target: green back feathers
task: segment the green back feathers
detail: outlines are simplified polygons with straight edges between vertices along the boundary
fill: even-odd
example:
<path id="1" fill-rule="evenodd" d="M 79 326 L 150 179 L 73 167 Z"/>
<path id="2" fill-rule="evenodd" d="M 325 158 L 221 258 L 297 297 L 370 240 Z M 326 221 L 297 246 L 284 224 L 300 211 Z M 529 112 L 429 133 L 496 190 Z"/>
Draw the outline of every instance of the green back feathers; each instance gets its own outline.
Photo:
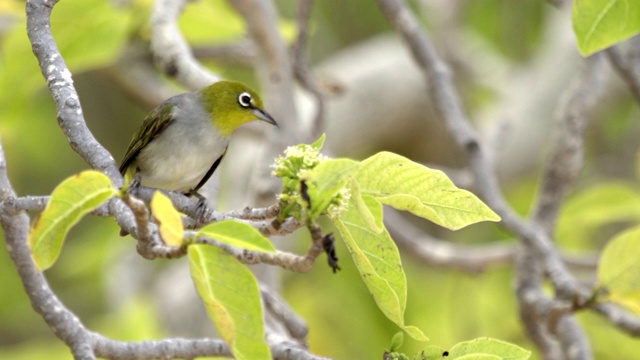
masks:
<path id="1" fill-rule="evenodd" d="M 151 141 L 158 135 L 171 123 L 172 119 L 173 103 L 169 103 L 164 106 L 160 106 L 151 111 L 144 120 L 143 123 L 134 134 L 119 169 L 122 175 L 125 175 L 128 168 L 140 151 Z"/>
<path id="2" fill-rule="evenodd" d="M 219 81 L 200 90 L 206 111 L 211 113 L 212 117 L 212 121 L 219 131 L 225 136 L 230 136 L 233 131 L 244 124 L 258 119 L 253 110 L 263 108 L 263 104 L 258 94 L 247 86 L 239 82 L 225 81 Z"/>

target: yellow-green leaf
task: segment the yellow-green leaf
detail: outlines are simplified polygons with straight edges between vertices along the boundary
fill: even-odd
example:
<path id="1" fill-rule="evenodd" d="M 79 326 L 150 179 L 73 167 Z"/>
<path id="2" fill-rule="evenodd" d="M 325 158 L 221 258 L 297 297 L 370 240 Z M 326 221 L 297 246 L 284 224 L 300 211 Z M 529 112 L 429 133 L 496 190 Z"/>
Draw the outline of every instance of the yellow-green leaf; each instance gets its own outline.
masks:
<path id="1" fill-rule="evenodd" d="M 311 144 L 311 147 L 315 149 L 315 150 L 319 152 L 322 148 L 324 144 L 326 138 L 326 134 L 324 132 L 315 142 Z"/>
<path id="2" fill-rule="evenodd" d="M 253 227 L 245 223 L 233 220 L 225 220 L 218 222 L 212 223 L 200 229 L 196 236 L 204 236 L 234 246 L 250 250 L 255 250 L 265 252 L 275 252 L 276 250 L 270 240 Z"/>
<path id="3" fill-rule="evenodd" d="M 158 225 L 160 236 L 167 246 L 180 246 L 182 243 L 184 230 L 180 214 L 174 207 L 170 199 L 165 195 L 159 191 L 156 191 L 151 201 L 150 205 L 152 213 Z"/>
<path id="4" fill-rule="evenodd" d="M 573 5 L 572 18 L 573 28 L 576 35 L 579 50 L 583 56 L 587 56 L 591 54 L 615 44 L 640 32 L 640 2 L 636 0 L 574 0 Z"/>
<path id="5" fill-rule="evenodd" d="M 97 171 L 85 171 L 66 179 L 54 189 L 47 205 L 43 211 L 34 221 L 31 227 L 28 240 L 36 266 L 41 270 L 45 270 L 54 264 L 60 253 L 65 238 L 70 228 L 74 225 L 86 214 L 93 210 L 116 193 L 110 179 L 105 175 Z"/>
<path id="6" fill-rule="evenodd" d="M 373 196 L 382 203 L 392 206 L 400 210 L 405 210 L 452 230 L 456 230 L 471 224 L 482 221 L 499 221 L 500 217 L 495 213 L 471 192 L 457 188 L 445 174 L 440 171 L 427 168 L 399 155 L 388 152 L 381 152 L 361 162 L 356 178 L 360 186 L 361 193 Z"/>
<path id="7" fill-rule="evenodd" d="M 309 217 L 315 218 L 321 215 L 341 189 L 345 187 L 357 170 L 359 162 L 349 159 L 329 159 L 321 162 L 315 167 L 309 171 L 308 177 L 305 181 L 308 187 L 307 191 L 311 201 L 310 208 Z"/>
<path id="8" fill-rule="evenodd" d="M 638 311 L 640 308 L 640 225 L 622 233 L 614 237 L 607 245 L 604 249 L 599 261 L 598 270 L 598 275 L 599 285 L 605 287 L 609 293 L 609 300 L 617 302 L 640 314 Z"/>
<path id="9" fill-rule="evenodd" d="M 208 313 L 222 337 L 229 346 L 235 358 L 239 360 L 271 360 L 270 350 L 265 341 L 263 313 L 258 285 L 256 280 L 248 268 L 239 262 L 233 257 L 222 250 L 213 246 L 201 244 L 195 244 L 188 247 L 191 274 L 198 293 L 204 303 Z"/>
<path id="10" fill-rule="evenodd" d="M 351 201 L 356 210 L 358 211 L 362 220 L 366 223 L 368 227 L 376 233 L 382 232 L 384 228 L 384 225 L 381 218 L 376 218 L 371 212 L 364 202 L 361 194 L 359 184 L 355 180 L 350 183 Z"/>
<path id="11" fill-rule="evenodd" d="M 452 347 L 449 353 L 448 359 L 471 360 L 527 360 L 531 356 L 531 352 L 523 349 L 513 344 L 500 340 L 488 338 L 479 338 L 474 340 L 459 343 Z"/>
<path id="12" fill-rule="evenodd" d="M 398 250 L 385 228 L 382 232 L 372 231 L 352 202 L 348 209 L 335 224 L 340 232 L 344 241 L 361 276 L 377 305 L 386 316 L 404 330 L 412 337 L 421 341 L 427 341 L 426 337 L 418 328 L 404 324 L 404 315 L 406 304 L 407 285 Z M 363 202 L 369 209 L 372 215 L 377 219 L 382 219 L 382 205 L 375 199 L 369 196 L 363 196 Z"/>

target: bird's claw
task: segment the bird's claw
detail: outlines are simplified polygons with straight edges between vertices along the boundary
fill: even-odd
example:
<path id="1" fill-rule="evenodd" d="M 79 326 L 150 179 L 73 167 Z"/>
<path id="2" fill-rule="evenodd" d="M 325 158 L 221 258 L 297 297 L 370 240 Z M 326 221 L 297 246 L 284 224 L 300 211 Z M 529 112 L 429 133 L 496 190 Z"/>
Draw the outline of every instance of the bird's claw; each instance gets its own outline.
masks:
<path id="1" fill-rule="evenodd" d="M 196 191 L 192 190 L 187 194 L 197 198 L 197 202 L 196 207 L 194 214 L 195 219 L 198 223 L 202 223 L 206 221 L 206 219 L 211 211 L 207 204 L 207 199 Z"/>
<path id="2" fill-rule="evenodd" d="M 127 189 L 127 192 L 133 194 L 137 194 L 141 186 L 141 176 L 138 172 L 131 181 Z"/>

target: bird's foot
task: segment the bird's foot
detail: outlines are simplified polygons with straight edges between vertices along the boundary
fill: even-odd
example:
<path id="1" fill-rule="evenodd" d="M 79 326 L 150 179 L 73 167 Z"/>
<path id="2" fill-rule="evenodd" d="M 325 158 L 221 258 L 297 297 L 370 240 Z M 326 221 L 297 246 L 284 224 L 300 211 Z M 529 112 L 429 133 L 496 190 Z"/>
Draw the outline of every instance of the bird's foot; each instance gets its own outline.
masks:
<path id="1" fill-rule="evenodd" d="M 201 223 L 205 222 L 208 216 L 211 211 L 207 204 L 207 199 L 202 195 L 195 190 L 191 190 L 187 195 L 193 196 L 197 199 L 196 210 L 195 208 L 194 216 L 197 222 Z"/>
<path id="2" fill-rule="evenodd" d="M 141 186 L 141 176 L 138 172 L 134 177 L 129 184 L 127 191 L 132 194 L 137 194 Z"/>

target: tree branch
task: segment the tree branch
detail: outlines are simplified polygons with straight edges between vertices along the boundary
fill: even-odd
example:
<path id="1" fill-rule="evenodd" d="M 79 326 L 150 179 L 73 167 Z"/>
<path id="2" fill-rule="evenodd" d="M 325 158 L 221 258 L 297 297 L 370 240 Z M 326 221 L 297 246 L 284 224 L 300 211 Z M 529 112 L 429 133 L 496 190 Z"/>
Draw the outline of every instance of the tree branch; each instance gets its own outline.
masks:
<path id="1" fill-rule="evenodd" d="M 315 0 L 299 0 L 297 10 L 297 17 L 298 32 L 294 43 L 292 47 L 292 58 L 294 74 L 296 78 L 302 85 L 315 99 L 316 107 L 312 131 L 312 138 L 317 138 L 321 135 L 324 128 L 324 115 L 325 111 L 324 96 L 313 76 L 309 67 L 307 53 L 307 42 L 309 34 L 309 22 L 313 6 Z"/>
<path id="2" fill-rule="evenodd" d="M 187 0 L 156 0 L 151 13 L 151 49 L 157 64 L 167 75 L 175 77 L 178 82 L 187 88 L 195 90 L 219 81 L 220 77 L 214 74 L 199 63 L 194 57 L 189 46 L 184 39 L 178 26 L 178 20 L 186 4 Z"/>
<path id="3" fill-rule="evenodd" d="M 623 43 L 615 45 L 605 51 L 609 60 L 621 77 L 627 84 L 636 100 L 640 102 L 640 36 L 636 36 Z"/>
<path id="4" fill-rule="evenodd" d="M 278 122 L 279 129 L 270 131 L 266 144 L 265 151 L 256 160 L 251 180 L 253 192 L 254 203 L 260 206 L 270 203 L 280 184 L 276 179 L 267 176 L 269 170 L 264 164 L 270 163 L 286 146 L 297 142 L 301 138 L 300 129 L 293 93 L 294 87 L 292 69 L 288 54 L 286 45 L 280 34 L 278 27 L 278 18 L 275 6 L 271 0 L 229 0 L 230 5 L 244 18 L 248 33 L 254 44 L 256 52 L 255 65 L 263 90 L 265 101 L 269 110 Z"/>
<path id="5" fill-rule="evenodd" d="M 0 223 L 4 231 L 4 235 L 10 257 L 14 263 L 33 308 L 43 319 L 52 330 L 54 334 L 69 346 L 77 359 L 95 359 L 92 352 L 86 351 L 90 347 L 90 343 L 86 335 L 86 331 L 79 319 L 61 303 L 49 286 L 42 272 L 37 270 L 28 245 L 29 219 L 26 213 L 22 212 L 10 215 L 3 211 L 0 214 Z M 0 203 L 9 198 L 15 198 L 15 193 L 8 178 L 6 159 L 4 152 L 0 143 Z"/>
<path id="6" fill-rule="evenodd" d="M 26 7 L 27 32 L 35 56 L 38 60 L 41 71 L 46 80 L 57 109 L 58 123 L 67 137 L 72 148 L 93 168 L 105 173 L 117 187 L 122 186 L 123 179 L 112 156 L 95 138 L 88 128 L 84 119 L 79 97 L 73 85 L 72 76 L 63 59 L 52 36 L 50 19 L 51 11 L 57 0 L 27 0 Z"/>
<path id="7" fill-rule="evenodd" d="M 596 54 L 583 61 L 581 68 L 562 96 L 556 112 L 554 130 L 551 135 L 552 142 L 550 154 L 545 162 L 541 183 L 541 188 L 533 214 L 534 221 L 539 224 L 549 233 L 553 232 L 558 212 L 566 196 L 574 184 L 582 169 L 584 161 L 584 131 L 589 119 L 588 115 L 597 104 L 603 93 L 603 86 L 605 70 L 605 62 L 602 54 Z"/>
<path id="8" fill-rule="evenodd" d="M 436 239 L 429 236 L 405 219 L 396 211 L 385 211 L 385 224 L 398 246 L 403 249 L 406 253 L 416 257 L 430 265 L 448 267 L 474 273 L 479 273 L 491 266 L 510 264 L 515 253 L 515 244 L 458 245 L 445 241 Z"/>

